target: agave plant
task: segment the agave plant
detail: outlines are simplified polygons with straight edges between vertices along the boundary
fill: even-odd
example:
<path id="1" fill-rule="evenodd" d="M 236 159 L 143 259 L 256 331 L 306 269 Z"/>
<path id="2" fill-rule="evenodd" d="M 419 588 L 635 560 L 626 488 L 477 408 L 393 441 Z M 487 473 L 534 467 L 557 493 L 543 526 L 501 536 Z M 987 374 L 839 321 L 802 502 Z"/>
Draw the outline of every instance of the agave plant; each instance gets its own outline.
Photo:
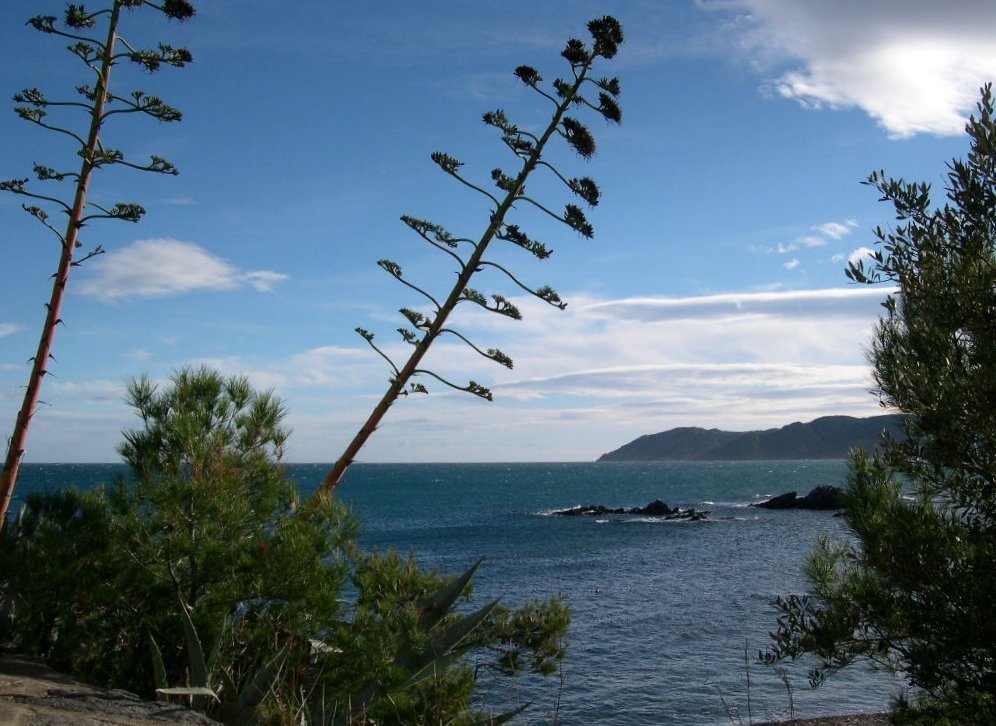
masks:
<path id="1" fill-rule="evenodd" d="M 269 694 L 289 653 L 289 644 L 285 643 L 276 654 L 239 685 L 235 683 L 230 672 L 223 666 L 221 656 L 231 625 L 231 618 L 225 618 L 210 653 L 206 656 L 199 636 L 190 615 L 189 607 L 178 593 L 189 668 L 189 684 L 181 686 L 169 686 L 161 650 L 153 637 L 149 636 L 157 696 L 166 700 L 180 698 L 196 710 L 206 713 L 225 723 L 241 723 L 248 722 L 259 703 Z"/>
<path id="2" fill-rule="evenodd" d="M 469 304 L 511 319 L 521 319 L 520 311 L 508 297 L 497 293 L 487 295 L 469 285 L 475 274 L 487 268 L 503 274 L 515 287 L 561 310 L 567 305 L 550 286 L 531 287 L 502 265 L 486 256 L 492 244 L 508 243 L 542 260 L 550 257 L 551 249 L 508 220 L 516 205 L 534 207 L 589 239 L 595 233 L 580 206 L 569 202 L 558 212 L 526 194 L 526 180 L 540 168 L 561 181 L 579 200 L 594 208 L 601 196 L 597 184 L 589 177 L 568 177 L 543 157 L 549 143 L 559 137 L 586 160 L 595 154 L 596 142 L 590 130 L 570 112 L 587 108 L 614 123 L 621 122 L 622 113 L 617 100 L 620 93 L 619 79 L 592 76 L 596 62 L 613 58 L 624 38 L 619 21 L 608 16 L 588 22 L 592 45 L 570 38 L 561 54 L 569 65 L 570 75 L 546 84 L 537 69 L 523 65 L 515 69 L 515 76 L 553 107 L 551 118 L 543 131 L 535 134 L 513 123 L 501 108 L 483 114 L 483 122 L 499 132 L 501 140 L 514 157 L 515 170 L 509 172 L 497 167 L 490 174 L 496 193 L 461 175 L 462 162 L 444 152 L 434 152 L 430 158 L 447 174 L 485 198 L 491 207 L 487 225 L 478 238 L 460 237 L 433 222 L 407 215 L 400 218 L 409 228 L 455 263 L 458 278 L 445 297 L 434 295 L 405 278 L 401 264 L 384 258 L 377 263 L 384 271 L 422 297 L 430 305 L 427 312 L 405 307 L 399 311 L 409 325 L 398 329 L 400 336 L 414 348 L 406 362 L 398 364 L 375 342 L 374 334 L 360 327 L 357 331 L 388 363 L 392 372 L 387 390 L 324 480 L 323 490 L 332 490 L 341 480 L 344 473 L 397 398 L 429 389 L 415 378 L 429 377 L 447 386 L 490 400 L 492 391 L 474 380 L 459 385 L 424 367 L 422 361 L 433 343 L 443 335 L 453 335 L 484 357 L 511 369 L 514 361 L 498 348 L 482 348 L 447 322 L 460 304 Z"/>
<path id="3" fill-rule="evenodd" d="M 146 213 L 142 205 L 124 201 L 107 207 L 88 200 L 88 191 L 94 171 L 114 166 L 174 176 L 178 171 L 169 161 L 153 154 L 146 163 L 130 160 L 119 150 L 104 145 L 103 130 L 109 118 L 120 115 L 144 115 L 165 123 L 179 121 L 183 114 L 160 98 L 137 89 L 127 94 L 111 93 L 111 71 L 116 64 L 127 60 L 152 73 L 164 66 L 182 67 L 192 60 L 189 50 L 160 42 L 154 50 L 135 47 L 119 34 L 122 12 L 144 6 L 160 12 L 170 19 L 185 20 L 195 15 L 194 7 L 186 0 L 115 0 L 97 11 L 87 11 L 83 5 L 68 4 L 61 22 L 54 16 L 38 16 L 27 21 L 36 31 L 70 40 L 69 51 L 86 66 L 88 81 L 77 87 L 78 99 L 50 99 L 38 88 L 26 88 L 14 96 L 17 116 L 39 127 L 69 138 L 78 145 L 77 153 L 82 161 L 78 172 L 34 164 L 35 181 L 49 187 L 67 184 L 67 190 L 39 192 L 28 177 L 0 181 L 0 189 L 28 199 L 22 207 L 58 239 L 61 249 L 43 327 L 22 402 L 10 440 L 0 480 L 0 523 L 5 519 L 25 450 L 29 426 L 38 406 L 43 378 L 48 374 L 56 331 L 62 321 L 62 307 L 71 270 L 104 250 L 98 244 L 78 257 L 77 250 L 85 245 L 80 238 L 81 229 L 92 220 L 107 219 L 136 222 Z M 75 126 L 65 114 L 83 110 L 86 129 Z M 56 227 L 51 212 L 65 213 L 69 219 L 64 228 Z M 104 36 L 99 34 L 103 22 Z"/>

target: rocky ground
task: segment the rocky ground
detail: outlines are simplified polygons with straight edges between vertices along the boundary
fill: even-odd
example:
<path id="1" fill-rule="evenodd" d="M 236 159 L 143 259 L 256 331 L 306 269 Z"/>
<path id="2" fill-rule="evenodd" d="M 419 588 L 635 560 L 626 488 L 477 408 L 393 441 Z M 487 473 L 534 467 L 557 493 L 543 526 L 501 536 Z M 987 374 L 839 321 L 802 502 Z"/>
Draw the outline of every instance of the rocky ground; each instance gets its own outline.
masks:
<path id="1" fill-rule="evenodd" d="M 775 723 L 779 726 L 886 726 L 890 723 L 886 714 L 857 714 L 853 715 L 838 716 L 777 722 L 772 722 L 771 724 L 761 724 L 758 726 L 774 726 Z"/>
<path id="2" fill-rule="evenodd" d="M 192 726 L 208 726 L 217 723 L 206 717 L 176 705 L 146 701 L 128 692 L 90 687 L 45 666 L 20 657 L 0 653 L 0 724 L 8 726 L 161 726 L 165 723 Z M 888 720 L 884 714 L 840 716 L 778 722 L 778 726 L 887 726 Z"/>
<path id="3" fill-rule="evenodd" d="M 93 688 L 54 671 L 46 666 L 15 656 L 0 654 L 0 724 L 7 726 L 103 726 L 111 724 L 122 726 L 160 726 L 165 723 L 204 726 L 217 723 L 204 716 L 181 707 L 161 702 L 144 701 L 135 695 L 124 691 Z"/>

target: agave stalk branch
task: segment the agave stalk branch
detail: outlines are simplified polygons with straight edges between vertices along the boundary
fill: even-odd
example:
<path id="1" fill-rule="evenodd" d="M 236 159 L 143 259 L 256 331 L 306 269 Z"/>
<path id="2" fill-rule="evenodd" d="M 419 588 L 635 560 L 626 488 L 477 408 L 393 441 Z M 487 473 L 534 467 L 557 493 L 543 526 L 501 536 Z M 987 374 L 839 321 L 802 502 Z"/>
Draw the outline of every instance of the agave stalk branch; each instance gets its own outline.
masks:
<path id="1" fill-rule="evenodd" d="M 68 204 L 57 198 L 30 192 L 22 188 L 15 188 L 11 186 L 4 185 L 3 188 L 14 193 L 31 198 L 49 202 L 61 206 L 66 213 L 70 215 L 72 208 Z"/>
<path id="2" fill-rule="evenodd" d="M 532 205 L 539 210 L 545 213 L 554 219 L 561 222 L 566 223 L 564 218 L 530 197 L 524 196 L 520 196 L 519 199 Z"/>
<path id="3" fill-rule="evenodd" d="M 23 398 L 8 445 L 0 478 L 0 526 L 5 522 L 25 450 L 30 424 L 39 405 L 43 379 L 49 374 L 49 362 L 54 359 L 52 352 L 57 327 L 62 321 L 62 310 L 70 271 L 83 260 L 74 261 L 74 253 L 80 247 L 79 234 L 85 223 L 88 191 L 93 171 L 103 165 L 119 161 L 105 153 L 100 138 L 107 103 L 112 99 L 109 89 L 112 68 L 115 62 L 115 49 L 122 6 L 131 5 L 125 0 L 113 0 L 112 6 L 84 16 L 90 21 L 99 15 L 108 14 L 106 38 L 104 42 L 62 31 L 54 26 L 54 17 L 36 17 L 29 22 L 36 30 L 93 44 L 93 58 L 83 58 L 84 63 L 96 74 L 95 87 L 84 94 L 91 101 L 89 129 L 85 139 L 66 129 L 44 123 L 42 106 L 51 105 L 42 97 L 26 100 L 34 109 L 24 107 L 16 109 L 21 117 L 48 129 L 68 135 L 80 144 L 81 167 L 77 175 L 63 174 L 75 178 L 73 201 L 71 207 L 58 200 L 50 200 L 63 207 L 69 217 L 64 235 L 52 228 L 43 211 L 25 208 L 59 236 L 62 243 L 58 266 L 54 275 L 46 316 Z M 169 16 L 182 20 L 195 14 L 192 6 L 184 1 L 174 3 L 171 7 L 152 5 Z M 136 221 L 123 208 L 122 213 L 109 216 Z M 31 193 L 7 186 L 6 190 L 38 197 Z M 67 20 L 74 11 L 82 13 L 82 9 L 69 5 Z M 39 178 L 61 178 L 44 171 Z M 183 52 L 181 60 L 189 60 L 189 53 Z M 84 259 L 102 251 L 99 247 Z"/>
<path id="4" fill-rule="evenodd" d="M 48 373 L 48 367 L 57 327 L 60 322 L 63 302 L 84 213 L 88 189 L 94 167 L 91 154 L 84 153 L 81 168 L 61 250 L 59 264 L 55 275 L 45 320 L 22 403 L 9 444 L 0 481 L 0 523 L 5 520 L 23 456 L 31 420 L 37 408 L 43 379 Z M 98 149 L 101 120 L 108 95 L 113 53 L 121 7 L 115 1 L 111 14 L 91 119 L 90 129 L 85 142 L 73 133 L 65 132 L 82 142 L 86 151 Z"/>
<path id="5" fill-rule="evenodd" d="M 467 386 L 461 386 L 450 381 L 442 377 L 433 371 L 426 369 L 415 369 L 415 375 L 427 375 L 455 390 L 469 393 L 476 395 L 487 400 L 492 400 L 492 395 L 490 390 L 478 384 L 474 381 L 470 381 Z"/>
<path id="6" fill-rule="evenodd" d="M 487 351 L 483 350 L 474 343 L 468 338 L 457 330 L 449 328 L 444 328 L 439 332 L 451 334 L 459 338 L 471 348 L 483 357 L 501 364 L 511 369 L 513 367 L 512 360 L 496 349 L 491 349 Z"/>
<path id="7" fill-rule="evenodd" d="M 488 191 L 465 179 L 459 174 L 454 171 L 447 171 L 451 176 L 469 188 L 487 197 L 497 207 L 500 203 L 498 199 Z"/>
<path id="8" fill-rule="evenodd" d="M 559 127 L 566 113 L 573 104 L 596 56 L 593 52 L 576 71 L 574 83 L 557 105 L 550 122 L 525 159 L 522 168 L 495 211 L 466 263 L 462 268 L 457 280 L 445 301 L 439 308 L 429 328 L 389 387 L 326 476 L 319 492 L 329 492 L 340 483 L 348 467 L 376 429 L 391 406 L 405 390 L 410 379 L 418 373 L 426 373 L 419 366 L 434 341 L 441 333 L 449 316 L 463 298 L 463 292 L 480 266 L 489 244 L 501 230 L 507 214 L 521 195 L 528 177 L 538 165 L 548 141 L 559 132 Z"/>
<path id="9" fill-rule="evenodd" d="M 544 294 L 530 287 L 521 281 L 502 265 L 491 261 L 482 261 L 480 265 L 493 267 L 503 273 L 514 283 L 524 291 L 562 310 L 566 309 L 567 303 L 563 302 L 557 297 L 555 303 L 548 294 Z M 542 288 L 543 292 L 549 290 L 549 288 Z"/>

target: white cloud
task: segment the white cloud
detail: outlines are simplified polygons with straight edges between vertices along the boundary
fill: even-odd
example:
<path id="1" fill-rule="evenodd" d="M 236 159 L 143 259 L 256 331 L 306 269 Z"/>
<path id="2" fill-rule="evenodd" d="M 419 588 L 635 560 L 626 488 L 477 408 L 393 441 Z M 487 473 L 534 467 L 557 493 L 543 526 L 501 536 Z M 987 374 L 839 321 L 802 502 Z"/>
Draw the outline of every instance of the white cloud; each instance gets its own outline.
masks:
<path id="1" fill-rule="evenodd" d="M 863 350 L 888 289 L 861 287 L 824 290 L 731 294 L 684 298 L 636 298 L 609 300 L 568 296 L 572 304 L 562 313 L 530 300 L 515 300 L 525 316 L 522 322 L 491 324 L 486 316 L 466 316 L 452 323 L 481 345 L 502 347 L 517 363 L 512 371 L 503 370 L 456 343 L 438 344 L 425 366 L 455 381 L 478 380 L 494 390 L 495 402 L 488 404 L 425 380 L 432 394 L 399 401 L 364 451 L 364 460 L 449 460 L 467 458 L 494 460 L 590 459 L 641 434 L 690 425 L 740 430 L 778 426 L 829 414 L 872 415 L 879 412 Z M 321 439 L 326 460 L 336 456 L 334 440 L 343 445 L 353 432 L 342 415 L 320 416 L 307 424 L 295 456 L 314 461 L 324 457 L 309 448 Z M 343 389 L 334 397 L 355 407 L 353 429 L 363 421 L 374 397 L 383 391 L 382 380 L 361 399 L 356 389 Z M 380 371 L 384 367 L 371 356 L 368 365 Z"/>
<path id="2" fill-rule="evenodd" d="M 226 291 L 248 285 L 259 291 L 270 291 L 274 282 L 285 279 L 286 275 L 270 271 L 242 271 L 223 259 L 192 243 L 167 238 L 139 240 L 127 247 L 107 254 L 93 261 L 89 268 L 91 276 L 84 280 L 79 288 L 82 293 L 107 301 L 136 297 L 154 298 L 196 291 Z"/>
<path id="3" fill-rule="evenodd" d="M 813 228 L 822 234 L 835 240 L 841 239 L 849 234 L 858 227 L 858 222 L 853 219 L 848 219 L 843 222 L 828 222 Z"/>
<path id="4" fill-rule="evenodd" d="M 271 292 L 273 288 L 274 283 L 287 279 L 287 275 L 270 271 L 256 271 L 245 273 L 242 277 L 244 282 L 260 292 Z"/>
<path id="5" fill-rule="evenodd" d="M 474 379 L 494 390 L 494 403 L 452 391 L 424 376 L 430 396 L 412 396 L 396 403 L 361 455 L 364 461 L 543 460 L 589 460 L 640 435 L 688 425 L 741 430 L 772 427 L 829 414 L 872 415 L 879 412 L 863 351 L 888 288 L 858 286 L 821 290 L 751 292 L 679 298 L 652 297 L 609 299 L 567 294 L 571 306 L 560 312 L 534 299 L 515 298 L 525 318 L 518 323 L 471 308 L 458 312 L 449 323 L 483 347 L 500 347 L 516 361 L 510 371 L 485 360 L 454 338 L 439 341 L 423 366 L 459 383 Z M 337 457 L 386 388 L 389 369 L 359 338 L 353 347 L 329 345 L 279 353 L 279 357 L 196 359 L 228 374 L 245 373 L 257 387 L 272 388 L 286 402 L 292 431 L 289 456 L 292 461 L 329 461 Z M 133 425 L 131 413 L 121 401 L 123 383 L 98 380 L 60 385 L 57 379 L 49 389 L 54 408 L 66 417 L 45 416 L 51 430 L 44 440 L 66 441 L 65 456 L 111 459 L 122 428 Z M 390 341 L 393 325 L 382 323 L 375 329 L 386 353 L 400 359 L 411 347 Z M 74 442 L 99 436 L 104 455 Z M 164 362 L 149 374 L 163 380 L 169 372 Z M 73 414 L 97 417 L 75 421 Z"/>
<path id="6" fill-rule="evenodd" d="M 876 312 L 877 306 L 892 289 L 868 287 L 778 292 L 731 293 L 687 298 L 629 298 L 588 304 L 586 312 L 622 319 L 659 322 L 673 320 L 697 320 L 701 322 L 719 319 L 730 319 L 762 315 L 783 318 L 807 318 L 820 319 L 843 317 L 863 318 Z"/>
<path id="7" fill-rule="evenodd" d="M 861 261 L 871 259 L 874 254 L 874 250 L 866 246 L 862 246 L 851 253 L 848 258 L 848 262 L 851 264 L 856 264 Z"/>
<path id="8" fill-rule="evenodd" d="M 800 235 L 788 243 L 780 243 L 773 247 L 752 248 L 756 251 L 763 251 L 768 253 L 787 254 L 801 249 L 822 247 L 827 245 L 829 240 L 839 240 L 851 233 L 858 225 L 857 220 L 849 219 L 842 222 L 829 222 L 810 228 L 818 234 Z"/>
<path id="9" fill-rule="evenodd" d="M 21 326 L 11 323 L 0 323 L 0 338 L 5 337 L 14 333 L 21 329 Z"/>
<path id="10" fill-rule="evenodd" d="M 833 2 L 801 2 L 797 0 L 739 0 L 714 6 L 726 10 L 737 8 L 747 13 L 747 31 L 741 39 L 750 56 L 767 69 L 790 66 L 769 81 L 776 93 L 811 108 L 861 108 L 882 125 L 891 136 L 901 138 L 920 133 L 955 135 L 962 133 L 967 115 L 973 111 L 980 86 L 996 77 L 996 44 L 992 40 L 992 29 L 996 24 L 996 4 L 989 0 L 960 0 L 954 4 L 926 0 L 837 0 Z"/>
<path id="11" fill-rule="evenodd" d="M 793 270 L 800 266 L 801 262 L 798 258 L 794 258 L 786 263 L 784 263 L 783 267 L 788 270 Z"/>

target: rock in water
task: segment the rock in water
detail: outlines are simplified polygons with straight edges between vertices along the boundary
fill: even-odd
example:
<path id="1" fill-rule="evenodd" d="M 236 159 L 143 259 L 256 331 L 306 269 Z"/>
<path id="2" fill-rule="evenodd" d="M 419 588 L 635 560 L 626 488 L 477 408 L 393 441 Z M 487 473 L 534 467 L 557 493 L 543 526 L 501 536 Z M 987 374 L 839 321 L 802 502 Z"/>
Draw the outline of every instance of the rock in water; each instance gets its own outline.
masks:
<path id="1" fill-rule="evenodd" d="M 751 505 L 756 507 L 770 509 L 799 509 L 822 510 L 838 510 L 844 507 L 842 490 L 837 487 L 828 485 L 822 485 L 814 488 L 804 497 L 799 498 L 794 490 L 774 497 L 766 501 Z"/>
<path id="2" fill-rule="evenodd" d="M 701 521 L 707 518 L 707 512 L 699 512 L 694 509 L 682 510 L 678 507 L 671 508 L 664 502 L 658 499 L 644 507 L 624 508 L 610 508 L 603 505 L 596 505 L 578 506 L 563 510 L 553 511 L 553 516 L 594 516 L 617 515 L 635 515 L 659 517 L 666 519 L 687 519 L 691 521 Z"/>

